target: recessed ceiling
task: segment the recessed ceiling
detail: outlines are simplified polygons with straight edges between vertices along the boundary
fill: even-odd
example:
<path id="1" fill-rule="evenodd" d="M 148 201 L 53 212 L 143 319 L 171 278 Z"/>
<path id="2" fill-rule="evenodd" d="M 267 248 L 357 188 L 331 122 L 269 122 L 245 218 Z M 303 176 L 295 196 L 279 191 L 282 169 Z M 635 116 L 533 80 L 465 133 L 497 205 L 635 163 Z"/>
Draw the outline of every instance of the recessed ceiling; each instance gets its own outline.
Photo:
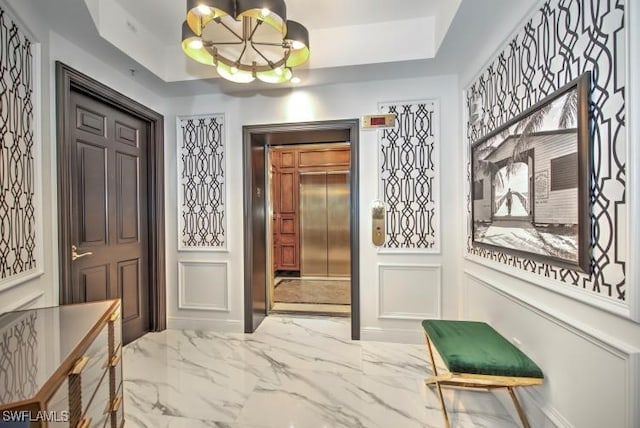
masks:
<path id="1" fill-rule="evenodd" d="M 356 0 L 325 0 L 313 2 L 306 0 L 287 0 L 287 17 L 302 23 L 310 30 L 311 59 L 304 68 L 316 69 L 430 59 L 434 57 L 462 0 Z M 172 82 L 217 77 L 211 67 L 196 63 L 185 56 L 180 50 L 181 24 L 185 18 L 186 0 L 85 0 L 100 36 L 118 48 L 166 82 Z"/>
<path id="2" fill-rule="evenodd" d="M 180 49 L 179 23 L 184 19 L 186 0 L 23 0 L 33 2 L 52 31 L 117 70 L 128 75 L 134 70 L 136 80 L 160 96 L 175 97 L 211 93 L 264 93 L 289 87 L 410 78 L 467 72 L 471 61 L 488 46 L 496 46 L 507 36 L 503 32 L 513 27 L 537 4 L 539 0 L 359 0 L 288 0 L 289 17 L 304 23 L 312 32 L 312 54 L 307 68 L 296 71 L 303 83 L 276 85 L 255 82 L 249 85 L 236 84 L 219 78 L 213 68 L 196 63 L 185 56 Z M 443 16 L 432 33 L 434 57 L 413 59 L 414 51 L 404 38 L 422 42 L 422 38 L 401 27 L 407 22 L 431 19 L 431 16 Z M 354 47 L 339 38 L 334 44 L 332 36 L 348 32 L 382 56 L 389 50 L 400 53 L 396 58 L 374 62 L 370 57 L 363 60 L 354 55 Z M 391 43 L 392 49 L 381 48 L 367 35 L 372 32 L 385 43 Z M 326 58 L 334 64 L 321 67 L 317 62 L 321 59 L 323 38 Z M 386 37 L 389 31 L 395 32 L 396 40 Z M 314 9 L 308 8 L 308 4 L 320 4 Z M 347 59 L 351 64 L 337 62 Z M 344 26 L 352 21 L 358 24 Z"/>

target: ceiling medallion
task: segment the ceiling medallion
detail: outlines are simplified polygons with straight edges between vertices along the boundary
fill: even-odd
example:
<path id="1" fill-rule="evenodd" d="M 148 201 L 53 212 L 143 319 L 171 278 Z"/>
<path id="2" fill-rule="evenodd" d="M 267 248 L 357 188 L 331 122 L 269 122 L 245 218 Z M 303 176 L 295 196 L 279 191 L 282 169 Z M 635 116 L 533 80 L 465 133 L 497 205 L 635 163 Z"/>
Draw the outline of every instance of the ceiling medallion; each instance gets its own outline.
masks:
<path id="1" fill-rule="evenodd" d="M 293 68 L 306 62 L 310 55 L 308 30 L 300 23 L 286 19 L 286 5 L 283 0 L 187 0 L 187 15 L 182 27 L 182 48 L 186 55 L 198 62 L 216 67 L 218 74 L 225 79 L 240 83 L 249 83 L 257 79 L 270 83 L 280 83 L 290 81 L 293 76 Z"/>

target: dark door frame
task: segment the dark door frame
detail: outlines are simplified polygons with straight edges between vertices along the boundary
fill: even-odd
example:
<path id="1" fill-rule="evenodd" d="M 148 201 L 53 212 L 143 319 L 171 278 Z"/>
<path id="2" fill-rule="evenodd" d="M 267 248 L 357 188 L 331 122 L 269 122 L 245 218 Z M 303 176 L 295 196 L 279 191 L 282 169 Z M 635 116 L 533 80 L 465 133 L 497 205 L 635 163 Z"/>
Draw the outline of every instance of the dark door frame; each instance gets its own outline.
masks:
<path id="1" fill-rule="evenodd" d="M 253 207 L 251 195 L 257 191 L 251 177 L 251 154 L 252 142 L 256 142 L 256 136 L 264 141 L 260 143 L 266 151 L 269 146 L 274 144 L 327 143 L 340 142 L 334 138 L 339 135 L 343 136 L 347 130 L 351 153 L 350 182 L 351 190 L 350 199 L 351 287 L 351 336 L 353 340 L 360 340 L 359 254 L 359 119 L 340 120 L 243 126 L 243 174 L 245 178 L 243 183 L 244 205 L 244 290 L 245 332 L 249 333 L 253 331 L 253 308 L 252 301 L 253 293 L 252 286 L 253 244 L 252 233 L 254 221 L 252 217 Z M 308 131 L 313 133 L 312 141 L 299 139 Z M 265 155 L 265 173 L 267 168 Z M 265 231 L 267 218 L 265 216 Z M 265 263 L 264 270 L 268 269 Z M 267 198 L 263 198 L 266 204 Z M 267 285 L 265 280 L 265 289 Z"/>
<path id="2" fill-rule="evenodd" d="M 71 196 L 70 189 L 71 171 L 69 147 L 67 143 L 70 139 L 69 116 L 71 90 L 90 96 L 140 119 L 148 124 L 149 137 L 148 152 L 148 209 L 149 283 L 149 327 L 152 332 L 166 329 L 165 242 L 164 209 L 164 117 L 158 113 L 57 60 L 56 63 L 56 91 L 57 153 L 58 183 L 60 304 L 71 304 Z"/>

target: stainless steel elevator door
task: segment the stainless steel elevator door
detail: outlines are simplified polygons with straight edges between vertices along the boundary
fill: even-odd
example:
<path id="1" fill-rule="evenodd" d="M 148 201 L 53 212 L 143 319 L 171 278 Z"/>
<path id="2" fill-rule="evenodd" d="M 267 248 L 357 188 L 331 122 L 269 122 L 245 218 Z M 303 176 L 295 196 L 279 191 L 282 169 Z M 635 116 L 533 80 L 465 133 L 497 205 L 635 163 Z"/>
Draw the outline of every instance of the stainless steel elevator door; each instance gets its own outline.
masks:
<path id="1" fill-rule="evenodd" d="M 301 173 L 299 182 L 300 194 L 301 246 L 301 276 L 327 276 L 327 204 L 326 189 L 327 185 L 325 172 L 320 173 Z"/>
<path id="2" fill-rule="evenodd" d="M 327 172 L 327 256 L 328 260 L 327 264 L 328 276 L 350 276 L 350 187 L 349 174 L 346 172 Z"/>
<path id="3" fill-rule="evenodd" d="M 312 172 L 300 174 L 300 208 L 301 230 L 301 274 L 306 277 L 317 276 L 346 277 L 350 276 L 350 232 L 349 203 L 350 195 L 349 176 L 348 172 Z"/>

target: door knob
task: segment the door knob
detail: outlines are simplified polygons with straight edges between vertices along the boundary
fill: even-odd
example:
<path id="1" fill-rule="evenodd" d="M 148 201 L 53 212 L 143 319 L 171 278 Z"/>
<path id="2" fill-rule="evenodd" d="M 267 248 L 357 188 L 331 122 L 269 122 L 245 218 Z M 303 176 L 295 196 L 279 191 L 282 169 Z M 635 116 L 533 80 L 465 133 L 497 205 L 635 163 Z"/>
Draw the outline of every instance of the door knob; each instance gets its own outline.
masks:
<path id="1" fill-rule="evenodd" d="M 77 252 L 77 247 L 74 245 L 72 245 L 71 253 L 72 261 L 76 261 L 75 260 L 83 257 L 92 255 L 94 253 L 90 252 L 87 252 L 79 254 Z"/>

